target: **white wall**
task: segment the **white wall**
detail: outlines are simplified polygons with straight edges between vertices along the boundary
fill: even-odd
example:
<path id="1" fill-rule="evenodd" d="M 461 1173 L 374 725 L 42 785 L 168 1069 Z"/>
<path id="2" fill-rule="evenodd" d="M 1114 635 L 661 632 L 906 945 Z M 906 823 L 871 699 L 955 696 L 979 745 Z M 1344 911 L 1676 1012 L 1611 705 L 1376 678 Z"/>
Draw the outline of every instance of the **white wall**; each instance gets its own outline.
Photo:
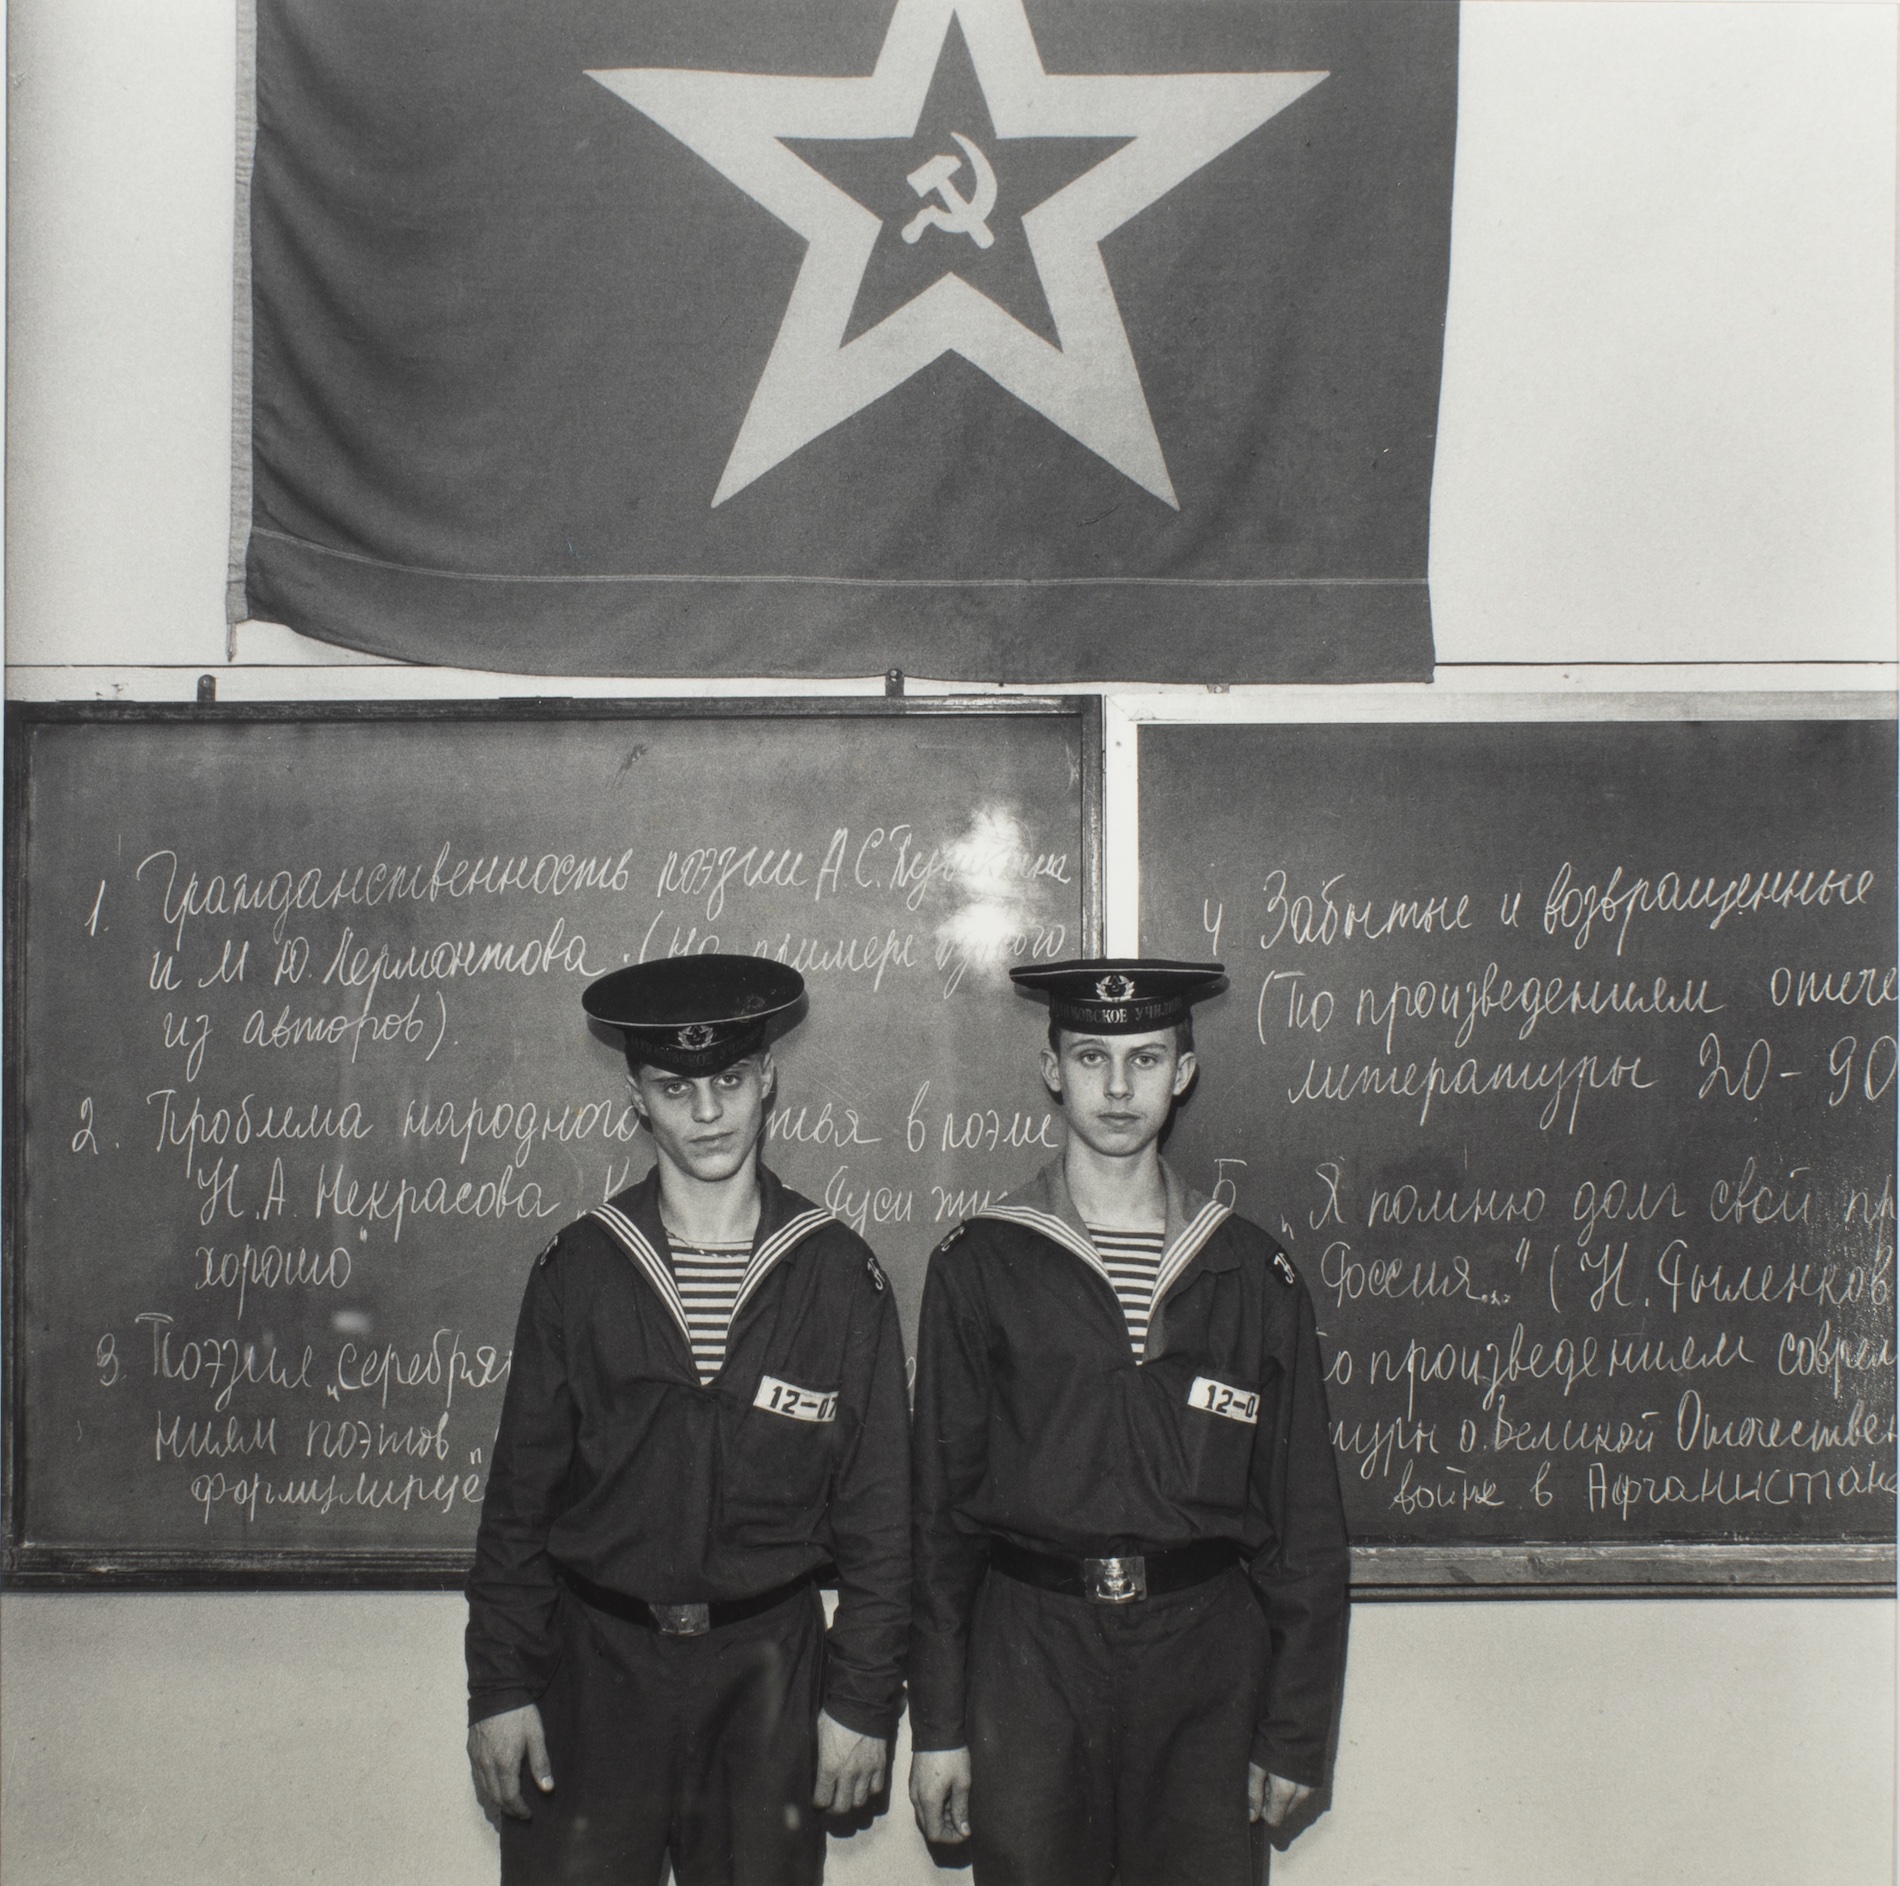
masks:
<path id="1" fill-rule="evenodd" d="M 1273 1865 L 1283 1886 L 1878 1886 L 1891 1880 L 1893 1608 L 1886 1603 L 1761 1601 L 1450 1604 L 1361 1608 L 1355 1615 L 1334 1810 Z M 5 1600 L 5 1876 L 13 1886 L 147 1886 L 468 1885 L 495 1877 L 494 1840 L 474 1807 L 461 1751 L 460 1600 L 450 1596 L 153 1596 L 87 1600 L 49 1593 Z M 830 1886 L 908 1886 L 936 1875 L 902 1808 L 856 1839 L 833 1843 Z"/>
<path id="2" fill-rule="evenodd" d="M 1891 686 L 1894 643 L 1893 399 L 1894 7 L 1483 0 L 1466 6 L 1453 282 L 1435 506 L 1433 579 L 1441 661 L 1519 664 L 1512 685 L 1593 691 L 1632 683 L 1602 662 L 1697 664 L 1646 676 L 1694 687 Z M 213 668 L 223 696 L 558 690 L 564 685 L 351 664 L 268 625 L 246 625 L 229 665 L 222 611 L 228 471 L 233 0 L 14 0 L 10 8 L 8 686 L 14 696 L 179 698 Z M 1357 1612 L 1335 1809 L 1276 1866 L 1295 1886 L 1639 1886 L 1867 1886 L 1893 1878 L 1894 1606 L 1885 1600 L 1401 1605 Z M 469 1797 L 461 1756 L 460 1601 L 435 1595 L 10 1596 L 0 1602 L 0 1870 L 8 1883 L 467 1882 L 493 1878 L 493 1844 Z M 834 1882 L 926 1881 L 932 1871 L 900 1812 L 833 1853 Z M 1111 891 L 1133 861 L 1110 828 Z"/>
<path id="3" fill-rule="evenodd" d="M 1440 661 L 1726 661 L 1892 658 L 1893 563 L 1895 12 L 1890 6 L 1506 2 L 1464 6 L 1450 309 L 1432 523 L 1431 574 Z"/>

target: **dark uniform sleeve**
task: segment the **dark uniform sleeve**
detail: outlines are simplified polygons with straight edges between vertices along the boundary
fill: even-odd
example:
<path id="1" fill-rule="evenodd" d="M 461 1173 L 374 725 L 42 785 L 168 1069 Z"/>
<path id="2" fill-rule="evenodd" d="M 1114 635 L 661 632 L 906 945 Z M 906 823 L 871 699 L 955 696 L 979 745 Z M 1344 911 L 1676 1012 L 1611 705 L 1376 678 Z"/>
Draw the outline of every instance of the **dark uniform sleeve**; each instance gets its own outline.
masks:
<path id="1" fill-rule="evenodd" d="M 834 1478 L 831 1499 L 832 1546 L 838 1573 L 839 1600 L 827 1642 L 824 1709 L 839 1723 L 862 1734 L 892 1739 L 900 1709 L 910 1596 L 909 1515 L 909 1429 L 904 1352 L 895 1303 L 881 1273 L 866 1251 L 864 1287 L 857 1293 L 846 1352 L 846 1400 L 858 1418 Z"/>
<path id="2" fill-rule="evenodd" d="M 927 1274 L 920 1318 L 913 1454 L 913 1559 L 917 1588 L 911 1650 L 911 1723 L 914 1748 L 920 1752 L 965 1747 L 965 1677 L 970 1618 L 987 1563 L 981 1541 L 957 1526 L 956 1514 L 979 1490 L 985 1473 L 990 1396 L 989 1343 L 969 1264 L 947 1261 L 947 1245 L 933 1255 Z"/>
<path id="3" fill-rule="evenodd" d="M 1272 1664 L 1251 1758 L 1271 1773 L 1317 1788 L 1325 1781 L 1344 1654 L 1349 1565 L 1348 1541 L 1325 1404 L 1313 1306 L 1303 1284 L 1282 1285 L 1276 1276 L 1269 1285 L 1297 1296 L 1278 1361 L 1282 1365 L 1273 1451 L 1256 1461 L 1256 1496 L 1265 1508 L 1273 1535 L 1248 1568 L 1265 1607 L 1272 1641 Z"/>
<path id="4" fill-rule="evenodd" d="M 558 1591 L 547 1542 L 558 1498 L 572 1463 L 578 1422 L 565 1371 L 557 1247 L 551 1247 L 532 1271 L 518 1321 L 508 1383 L 489 1469 L 468 1592 L 469 1618 L 465 1641 L 472 1723 L 540 1699 L 551 1679 L 559 1651 L 552 1622 Z"/>

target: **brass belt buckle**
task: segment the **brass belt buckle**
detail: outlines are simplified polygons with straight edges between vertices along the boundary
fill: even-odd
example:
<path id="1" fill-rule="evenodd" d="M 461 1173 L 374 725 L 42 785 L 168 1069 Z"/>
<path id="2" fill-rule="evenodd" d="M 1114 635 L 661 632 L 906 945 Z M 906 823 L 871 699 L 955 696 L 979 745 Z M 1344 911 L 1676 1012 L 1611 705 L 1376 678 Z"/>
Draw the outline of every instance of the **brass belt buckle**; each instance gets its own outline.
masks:
<path id="1" fill-rule="evenodd" d="M 683 1604 L 655 1604 L 651 1607 L 659 1633 L 669 1637 L 688 1638 L 706 1634 L 710 1629 L 710 1612 L 708 1603 L 687 1603 Z"/>
<path id="2" fill-rule="evenodd" d="M 1145 1558 L 1139 1556 L 1104 1558 L 1090 1558 L 1082 1560 L 1085 1594 L 1090 1601 L 1108 1604 L 1122 1604 L 1146 1599 L 1148 1594 Z"/>

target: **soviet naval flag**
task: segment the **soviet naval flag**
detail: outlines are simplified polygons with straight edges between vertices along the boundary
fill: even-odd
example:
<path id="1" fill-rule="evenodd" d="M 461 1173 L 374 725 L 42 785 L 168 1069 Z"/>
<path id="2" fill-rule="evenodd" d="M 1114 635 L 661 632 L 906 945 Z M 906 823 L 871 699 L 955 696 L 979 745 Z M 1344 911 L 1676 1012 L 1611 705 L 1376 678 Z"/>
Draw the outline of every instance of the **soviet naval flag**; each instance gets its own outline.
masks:
<path id="1" fill-rule="evenodd" d="M 1428 673 L 1427 531 L 1448 264 L 1458 20 L 1454 0 L 255 0 L 255 153 L 248 198 L 250 459 L 239 465 L 245 553 L 233 609 L 370 652 L 435 663 L 553 673 L 837 675 L 887 670 L 969 679 L 1351 679 Z"/>

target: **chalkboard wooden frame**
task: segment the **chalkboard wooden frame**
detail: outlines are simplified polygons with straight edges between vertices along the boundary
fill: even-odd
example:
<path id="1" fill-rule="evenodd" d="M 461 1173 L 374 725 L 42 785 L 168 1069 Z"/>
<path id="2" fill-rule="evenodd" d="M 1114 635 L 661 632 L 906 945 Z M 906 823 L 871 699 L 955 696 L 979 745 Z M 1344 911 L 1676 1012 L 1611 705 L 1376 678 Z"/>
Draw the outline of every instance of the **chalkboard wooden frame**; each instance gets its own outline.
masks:
<path id="1" fill-rule="evenodd" d="M 215 704 L 94 702 L 8 703 L 6 710 L 4 938 L 6 947 L 4 1104 L 5 1218 L 0 1244 L 0 1312 L 5 1316 L 5 1446 L 0 1458 L 0 1571 L 13 1590 L 460 1589 L 472 1560 L 469 1551 L 342 1548 L 204 1552 L 141 1547 L 72 1549 L 31 1544 L 25 1537 L 25 1381 L 32 1364 L 20 1316 L 25 1187 L 22 1100 L 28 795 L 34 728 L 63 725 L 266 723 L 528 723 L 578 720 L 833 721 L 904 718 L 1066 720 L 1074 726 L 1080 757 L 1082 954 L 1100 950 L 1103 918 L 1103 711 L 1100 696 L 1004 696 L 987 694 L 903 697 L 526 698 L 472 701 L 283 701 Z"/>
<path id="2" fill-rule="evenodd" d="M 1623 1546 L 1539 1544 L 1353 1547 L 1353 1595 L 1357 1600 L 1404 1601 L 1459 1599 L 1746 1597 L 1803 1598 L 1893 1596 L 1896 1548 L 1884 1544 L 1634 1543 Z"/>

